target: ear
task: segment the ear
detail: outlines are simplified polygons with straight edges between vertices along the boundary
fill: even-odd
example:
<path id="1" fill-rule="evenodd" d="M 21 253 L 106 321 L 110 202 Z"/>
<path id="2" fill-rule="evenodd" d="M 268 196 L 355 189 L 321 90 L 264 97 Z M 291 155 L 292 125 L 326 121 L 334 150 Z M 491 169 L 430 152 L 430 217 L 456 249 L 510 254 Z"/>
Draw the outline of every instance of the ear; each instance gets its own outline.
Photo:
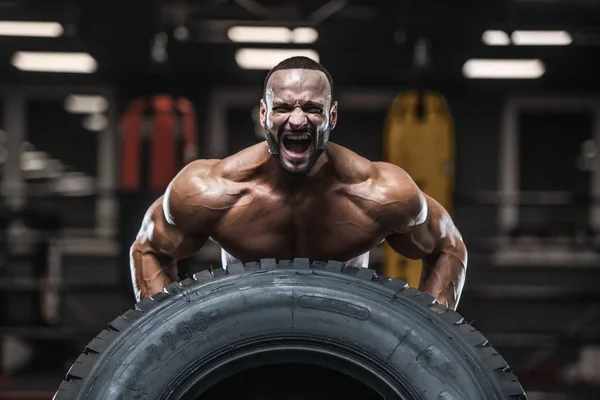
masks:
<path id="1" fill-rule="evenodd" d="M 266 120 L 267 108 L 264 99 L 262 99 L 260 100 L 260 104 L 259 113 L 260 123 L 263 129 L 267 128 L 266 127 Z"/>
<path id="2" fill-rule="evenodd" d="M 331 107 L 330 114 L 330 128 L 332 131 L 335 127 L 337 123 L 338 113 L 338 102 L 334 101 Z"/>

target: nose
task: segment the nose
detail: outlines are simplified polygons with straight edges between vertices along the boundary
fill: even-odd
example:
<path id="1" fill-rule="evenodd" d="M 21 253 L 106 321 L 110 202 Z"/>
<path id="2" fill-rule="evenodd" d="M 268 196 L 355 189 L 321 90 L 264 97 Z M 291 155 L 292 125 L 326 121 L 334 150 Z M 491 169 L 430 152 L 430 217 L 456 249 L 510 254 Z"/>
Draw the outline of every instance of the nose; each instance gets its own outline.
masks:
<path id="1" fill-rule="evenodd" d="M 290 116 L 288 121 L 292 129 L 296 129 L 304 127 L 307 124 L 308 120 L 306 115 L 300 107 L 295 107 Z"/>

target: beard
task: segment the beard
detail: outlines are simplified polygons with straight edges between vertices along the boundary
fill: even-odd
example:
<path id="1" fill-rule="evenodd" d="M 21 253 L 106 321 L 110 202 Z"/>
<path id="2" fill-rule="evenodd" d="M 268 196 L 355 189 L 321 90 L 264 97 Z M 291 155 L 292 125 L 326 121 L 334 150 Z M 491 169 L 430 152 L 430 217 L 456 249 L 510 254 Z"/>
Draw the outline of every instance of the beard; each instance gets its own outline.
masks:
<path id="1" fill-rule="evenodd" d="M 330 131 L 329 125 L 319 131 L 313 128 L 309 128 L 307 131 L 313 139 L 314 150 L 310 156 L 307 164 L 301 167 L 290 167 L 281 154 L 282 139 L 283 135 L 288 132 L 280 132 L 279 137 L 279 142 L 265 127 L 265 137 L 267 142 L 269 153 L 274 156 L 279 166 L 285 171 L 291 174 L 300 176 L 308 174 L 312 169 L 326 148 L 329 139 Z"/>

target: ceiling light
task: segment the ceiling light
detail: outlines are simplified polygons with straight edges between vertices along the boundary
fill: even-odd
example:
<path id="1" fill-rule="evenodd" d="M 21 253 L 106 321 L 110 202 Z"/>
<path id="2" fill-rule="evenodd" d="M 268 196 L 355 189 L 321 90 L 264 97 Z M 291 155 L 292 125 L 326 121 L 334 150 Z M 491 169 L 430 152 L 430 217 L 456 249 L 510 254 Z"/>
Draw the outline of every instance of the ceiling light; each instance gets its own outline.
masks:
<path id="1" fill-rule="evenodd" d="M 93 114 L 105 112 L 108 108 L 109 104 L 107 99 L 103 96 L 91 95 L 78 95 L 72 94 L 66 98 L 64 106 L 67 111 L 71 113 L 80 113 Z"/>
<path id="2" fill-rule="evenodd" d="M 318 38 L 318 33 L 315 29 L 311 28 L 296 28 L 292 31 L 293 41 L 295 43 L 304 44 L 315 43 Z"/>
<path id="3" fill-rule="evenodd" d="M 95 71 L 97 67 L 97 62 L 90 54 L 86 53 L 47 52 L 30 52 L 20 51 L 13 54 L 11 60 L 11 64 L 17 68 L 24 71 L 49 72 L 80 73 L 91 73 Z"/>
<path id="4" fill-rule="evenodd" d="M 318 37 L 318 32 L 312 28 L 295 28 L 293 31 L 286 27 L 269 27 L 247 26 L 234 26 L 228 29 L 227 36 L 231 41 L 241 43 L 312 43 L 316 41 Z"/>
<path id="5" fill-rule="evenodd" d="M 511 38 L 514 45 L 538 45 L 542 46 L 561 45 L 568 45 L 572 43 L 572 37 L 568 32 L 564 31 L 521 31 L 517 30 L 512 33 Z"/>
<path id="6" fill-rule="evenodd" d="M 64 34 L 64 30 L 61 24 L 56 22 L 44 22 L 22 21 L 0 21 L 0 36 L 11 36 L 34 37 L 58 37 Z"/>
<path id="7" fill-rule="evenodd" d="M 282 27 L 252 27 L 234 26 L 229 29 L 227 33 L 230 40 L 234 42 L 245 43 L 255 42 L 258 43 L 289 43 L 292 38 L 292 33 L 288 28 Z"/>
<path id="8" fill-rule="evenodd" d="M 312 59 L 317 62 L 319 62 L 319 56 L 317 52 L 313 50 L 307 49 L 254 49 L 244 48 L 236 51 L 235 55 L 235 59 L 239 67 L 246 69 L 260 69 L 267 70 L 272 68 L 280 62 L 290 57 L 297 56 L 304 56 Z"/>
<path id="9" fill-rule="evenodd" d="M 535 79 L 541 77 L 545 72 L 545 67 L 541 60 L 535 59 L 516 60 L 470 59 L 463 66 L 463 74 L 468 78 L 503 79 Z"/>
<path id="10" fill-rule="evenodd" d="M 483 43 L 490 46 L 505 46 L 510 44 L 510 39 L 507 33 L 503 31 L 497 30 L 488 30 L 483 33 L 482 38 Z"/>

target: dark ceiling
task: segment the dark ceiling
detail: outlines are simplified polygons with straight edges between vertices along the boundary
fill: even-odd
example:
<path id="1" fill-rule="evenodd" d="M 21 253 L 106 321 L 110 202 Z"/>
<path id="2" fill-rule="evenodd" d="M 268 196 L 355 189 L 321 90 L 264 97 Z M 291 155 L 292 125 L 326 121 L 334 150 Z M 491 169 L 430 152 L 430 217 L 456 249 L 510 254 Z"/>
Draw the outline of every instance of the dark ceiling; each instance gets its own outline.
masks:
<path id="1" fill-rule="evenodd" d="M 461 76 L 461 65 L 470 57 L 500 58 L 541 58 L 547 65 L 547 73 L 537 81 L 513 81 L 507 84 L 518 87 L 553 89 L 600 90 L 600 61 L 593 56 L 600 48 L 600 0 L 498 0 L 430 1 L 336 0 L 326 1 L 304 0 L 45 0 L 0 0 L 0 16 L 4 19 L 57 20 L 65 24 L 68 34 L 58 39 L 0 37 L 0 79 L 6 82 L 43 80 L 51 76 L 16 71 L 9 63 L 11 54 L 17 50 L 80 50 L 90 52 L 99 62 L 99 72 L 93 77 L 77 77 L 73 79 L 132 81 L 164 78 L 189 85 L 206 83 L 233 84 L 255 83 L 264 76 L 264 71 L 242 71 L 235 63 L 234 52 L 240 45 L 227 42 L 225 28 L 233 23 L 280 24 L 315 26 L 319 32 L 319 41 L 312 47 L 319 52 L 323 64 L 330 69 L 336 80 L 346 85 L 377 85 L 404 84 L 414 78 L 413 57 L 415 39 L 425 37 L 430 44 L 432 64 L 430 78 L 436 84 L 503 85 L 507 82 L 469 82 Z M 557 47 L 487 47 L 481 41 L 481 34 L 487 29 L 532 29 L 568 29 L 574 36 L 573 45 Z M 165 64 L 152 63 L 150 55 L 153 37 L 161 31 L 169 35 L 168 47 L 169 61 Z M 181 25 L 189 29 L 189 40 L 179 41 L 173 37 L 173 29 Z M 51 75 L 53 80 L 72 79 Z"/>

